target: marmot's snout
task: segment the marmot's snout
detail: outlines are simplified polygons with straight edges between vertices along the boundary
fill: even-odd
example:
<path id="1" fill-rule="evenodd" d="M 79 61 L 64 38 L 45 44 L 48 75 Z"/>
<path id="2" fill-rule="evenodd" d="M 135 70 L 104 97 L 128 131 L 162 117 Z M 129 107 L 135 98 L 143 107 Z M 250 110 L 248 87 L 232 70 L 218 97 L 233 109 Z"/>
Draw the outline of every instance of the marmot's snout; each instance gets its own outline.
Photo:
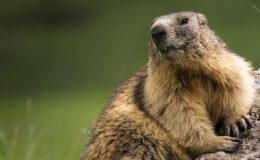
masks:
<path id="1" fill-rule="evenodd" d="M 164 54 L 168 53 L 168 47 L 170 47 L 166 45 L 167 39 L 167 35 L 165 27 L 162 25 L 154 25 L 156 26 L 152 26 L 151 31 L 151 33 L 152 39 L 154 43 L 160 51 L 160 52 Z"/>
<path id="2" fill-rule="evenodd" d="M 162 25 L 164 24 L 158 23 L 160 24 L 154 24 L 151 28 L 151 33 L 152 39 L 157 48 L 160 50 L 160 53 L 165 54 L 167 54 L 169 50 L 169 48 L 173 45 L 169 43 L 167 37 L 167 30 L 166 26 Z"/>
<path id="3" fill-rule="evenodd" d="M 155 25 L 157 26 L 153 26 L 151 29 L 151 35 L 154 42 L 154 43 L 158 44 L 159 43 L 164 43 L 166 36 L 166 32 L 165 28 L 161 25 Z"/>

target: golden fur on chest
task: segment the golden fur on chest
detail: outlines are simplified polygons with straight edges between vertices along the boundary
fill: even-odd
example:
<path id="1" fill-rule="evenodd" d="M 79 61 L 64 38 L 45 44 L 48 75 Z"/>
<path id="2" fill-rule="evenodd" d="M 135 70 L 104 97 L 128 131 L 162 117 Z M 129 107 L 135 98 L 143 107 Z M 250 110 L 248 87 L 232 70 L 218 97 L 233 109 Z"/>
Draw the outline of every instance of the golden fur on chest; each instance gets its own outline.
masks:
<path id="1" fill-rule="evenodd" d="M 227 112 L 223 106 L 230 105 L 246 105 L 242 107 L 248 108 L 248 104 L 251 103 L 254 93 L 252 77 L 249 75 L 251 70 L 250 65 L 241 58 L 236 55 L 225 50 L 220 50 L 217 54 L 213 53 L 211 57 L 207 57 L 207 59 L 197 60 L 197 63 L 181 66 L 181 64 L 174 65 L 170 62 L 156 55 L 151 57 L 149 64 L 147 83 L 145 88 L 146 96 L 146 104 L 152 105 L 157 107 L 151 108 L 151 112 L 158 115 L 162 115 L 165 111 L 162 106 L 172 105 L 173 106 L 177 106 L 181 103 L 186 102 L 187 104 L 194 103 L 201 104 L 206 107 L 210 118 L 215 125 L 222 117 L 221 112 Z M 152 48 L 150 52 L 154 52 Z M 242 114 L 246 113 L 241 111 Z M 174 108 L 175 111 L 178 108 Z M 247 95 L 247 97 L 243 96 Z"/>

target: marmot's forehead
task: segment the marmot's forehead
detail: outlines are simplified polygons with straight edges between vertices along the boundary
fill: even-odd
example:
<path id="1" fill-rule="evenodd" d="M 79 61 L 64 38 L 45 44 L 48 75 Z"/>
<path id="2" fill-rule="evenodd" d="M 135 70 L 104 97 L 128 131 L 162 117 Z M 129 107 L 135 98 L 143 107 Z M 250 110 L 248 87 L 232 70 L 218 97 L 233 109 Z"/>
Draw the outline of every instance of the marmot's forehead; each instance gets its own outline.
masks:
<path id="1" fill-rule="evenodd" d="M 189 11 L 185 11 L 181 12 L 173 13 L 167 15 L 163 15 L 158 17 L 153 20 L 152 25 L 153 26 L 158 25 L 156 24 L 161 24 L 166 26 L 170 26 L 168 25 L 173 24 L 173 22 L 178 21 L 178 20 L 183 18 L 184 17 L 189 17 L 187 18 L 192 19 L 193 17 L 195 18 L 197 14 L 197 13 Z"/>
<path id="2" fill-rule="evenodd" d="M 182 12 L 172 13 L 165 15 L 160 16 L 154 19 L 153 22 L 154 23 L 158 20 L 160 19 L 161 20 L 173 19 L 178 18 L 185 16 L 190 17 L 196 15 L 197 13 L 190 11 L 184 11 Z"/>
<path id="3" fill-rule="evenodd" d="M 177 17 L 187 15 L 185 16 L 194 15 L 197 13 L 190 11 L 182 11 L 184 12 L 171 13 L 167 15 L 162 15 L 165 16 L 173 16 Z"/>

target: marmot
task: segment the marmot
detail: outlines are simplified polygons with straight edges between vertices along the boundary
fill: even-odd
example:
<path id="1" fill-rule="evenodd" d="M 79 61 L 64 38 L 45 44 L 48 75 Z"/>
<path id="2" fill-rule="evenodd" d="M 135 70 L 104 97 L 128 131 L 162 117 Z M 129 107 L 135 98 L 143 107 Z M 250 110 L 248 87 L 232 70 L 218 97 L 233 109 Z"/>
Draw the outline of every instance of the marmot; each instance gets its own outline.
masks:
<path id="1" fill-rule="evenodd" d="M 191 159 L 205 153 L 220 151 L 232 152 L 236 151 L 241 141 L 236 138 L 241 130 L 247 129 L 250 124 L 246 116 L 251 106 L 253 99 L 255 90 L 253 77 L 251 75 L 251 65 L 242 58 L 227 48 L 226 44 L 208 27 L 206 18 L 203 14 L 191 12 L 180 12 L 159 17 L 154 20 L 151 29 L 151 40 L 149 44 L 149 63 L 139 71 L 131 78 L 120 87 L 116 91 L 114 95 L 99 117 L 89 137 L 89 141 L 83 154 L 80 160 L 126 160 L 133 159 L 137 160 L 141 159 L 150 160 L 173 160 L 177 159 L 182 160 Z"/>

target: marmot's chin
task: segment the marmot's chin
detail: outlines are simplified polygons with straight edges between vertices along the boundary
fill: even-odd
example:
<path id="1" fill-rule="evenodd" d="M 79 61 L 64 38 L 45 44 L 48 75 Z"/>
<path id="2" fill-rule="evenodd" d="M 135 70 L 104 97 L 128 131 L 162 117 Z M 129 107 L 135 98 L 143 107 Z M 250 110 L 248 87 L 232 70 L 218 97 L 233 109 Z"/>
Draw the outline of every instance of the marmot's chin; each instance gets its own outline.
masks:
<path id="1" fill-rule="evenodd" d="M 171 58 L 174 58 L 176 56 L 176 52 L 175 54 L 176 50 L 175 48 L 170 46 L 171 47 L 165 47 L 167 48 L 163 50 L 158 47 L 157 46 L 157 51 L 159 55 L 173 59 Z"/>
<path id="2" fill-rule="evenodd" d="M 164 50 L 158 49 L 158 51 L 159 55 L 166 56 L 168 55 L 170 51 L 169 50 L 169 49 Z"/>

